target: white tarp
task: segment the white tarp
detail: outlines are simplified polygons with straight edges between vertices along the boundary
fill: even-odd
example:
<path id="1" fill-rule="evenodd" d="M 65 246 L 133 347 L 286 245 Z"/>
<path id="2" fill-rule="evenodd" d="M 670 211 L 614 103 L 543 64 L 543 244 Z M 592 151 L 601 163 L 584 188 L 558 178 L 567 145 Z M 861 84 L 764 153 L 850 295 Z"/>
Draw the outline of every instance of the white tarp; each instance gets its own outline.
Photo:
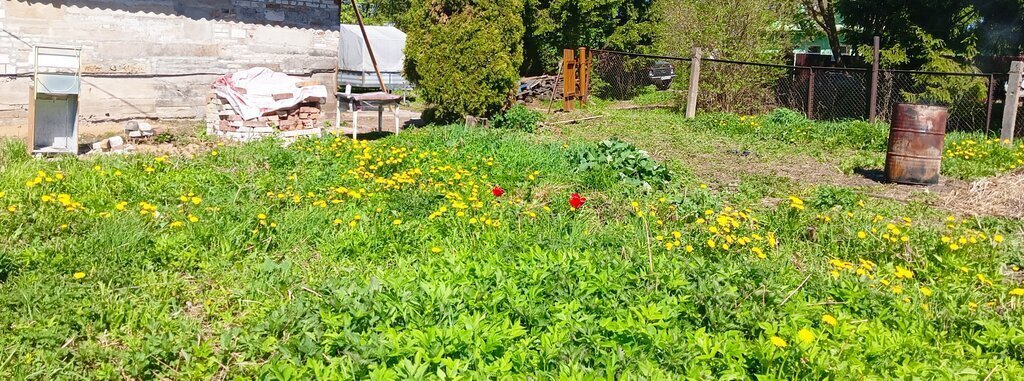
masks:
<path id="1" fill-rule="evenodd" d="M 301 87 L 296 86 L 302 79 L 261 67 L 257 67 L 224 76 L 215 81 L 213 85 L 216 94 L 228 100 L 232 107 L 246 120 L 255 119 L 269 112 L 293 107 L 309 98 L 328 98 L 327 87 L 320 85 Z M 280 95 L 292 94 L 290 97 L 281 98 Z M 279 95 L 279 100 L 274 100 L 274 95 Z"/>
<path id="2" fill-rule="evenodd" d="M 366 26 L 366 31 L 373 49 L 374 54 L 381 72 L 403 72 L 404 50 L 406 42 L 406 34 L 398 29 L 390 26 Z M 374 72 L 374 68 L 361 31 L 358 25 L 342 24 L 341 29 L 339 50 L 340 70 L 345 71 L 368 72 Z"/>

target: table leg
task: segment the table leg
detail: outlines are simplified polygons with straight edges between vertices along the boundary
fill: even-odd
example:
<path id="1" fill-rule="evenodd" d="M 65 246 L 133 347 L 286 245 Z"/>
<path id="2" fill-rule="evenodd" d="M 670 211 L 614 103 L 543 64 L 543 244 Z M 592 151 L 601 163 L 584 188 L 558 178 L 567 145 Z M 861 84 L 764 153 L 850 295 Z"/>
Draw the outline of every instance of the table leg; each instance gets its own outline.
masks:
<path id="1" fill-rule="evenodd" d="M 341 131 L 340 123 L 341 123 L 342 104 L 341 99 L 337 99 L 336 110 L 336 116 L 334 126 L 338 131 Z"/>
<path id="2" fill-rule="evenodd" d="M 400 133 L 400 106 L 396 104 L 394 107 L 395 129 L 395 133 L 398 134 Z"/>
<path id="3" fill-rule="evenodd" d="M 352 137 L 353 139 L 357 139 L 358 127 L 358 110 L 353 107 L 351 103 L 350 104 L 350 109 L 352 113 L 353 117 L 352 132 Z"/>
<path id="4" fill-rule="evenodd" d="M 379 132 L 383 132 L 383 114 L 384 106 L 382 105 L 378 105 L 378 130 Z"/>

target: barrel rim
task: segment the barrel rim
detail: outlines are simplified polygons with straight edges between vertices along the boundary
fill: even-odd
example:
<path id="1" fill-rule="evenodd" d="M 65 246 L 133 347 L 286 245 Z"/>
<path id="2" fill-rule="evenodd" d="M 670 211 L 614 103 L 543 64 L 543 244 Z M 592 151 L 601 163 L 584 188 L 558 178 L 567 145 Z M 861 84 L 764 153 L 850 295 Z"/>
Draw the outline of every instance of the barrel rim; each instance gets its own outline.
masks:
<path id="1" fill-rule="evenodd" d="M 922 104 L 910 103 L 904 102 L 895 104 L 897 108 L 902 107 L 912 107 L 919 108 L 917 107 L 928 108 L 935 108 L 944 110 L 948 112 L 949 107 L 940 105 Z"/>

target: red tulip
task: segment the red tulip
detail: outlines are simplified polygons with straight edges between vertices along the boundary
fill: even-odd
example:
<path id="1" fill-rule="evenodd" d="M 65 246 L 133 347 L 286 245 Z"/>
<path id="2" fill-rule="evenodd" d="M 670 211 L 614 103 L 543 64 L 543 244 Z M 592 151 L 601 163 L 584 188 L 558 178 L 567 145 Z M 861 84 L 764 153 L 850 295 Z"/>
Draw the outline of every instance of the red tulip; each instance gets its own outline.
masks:
<path id="1" fill-rule="evenodd" d="M 582 197 L 577 193 L 573 193 L 570 197 L 569 202 L 573 209 L 578 209 L 583 206 L 586 201 L 586 197 Z"/>
<path id="2" fill-rule="evenodd" d="M 505 190 L 499 186 L 494 186 L 492 189 L 492 194 L 496 197 L 500 197 L 504 195 L 505 194 Z"/>

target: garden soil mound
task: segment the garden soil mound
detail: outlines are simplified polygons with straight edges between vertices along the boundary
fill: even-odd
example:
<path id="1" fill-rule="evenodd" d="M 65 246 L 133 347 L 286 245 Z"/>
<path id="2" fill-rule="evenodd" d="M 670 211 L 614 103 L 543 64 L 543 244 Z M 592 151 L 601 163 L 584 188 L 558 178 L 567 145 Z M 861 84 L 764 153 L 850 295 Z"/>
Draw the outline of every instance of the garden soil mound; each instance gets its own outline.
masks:
<path id="1" fill-rule="evenodd" d="M 973 182 L 969 188 L 959 189 L 946 195 L 944 201 L 946 207 L 963 213 L 977 215 L 992 215 L 1020 219 L 1024 217 L 1024 169 L 1007 175 L 984 179 Z"/>

